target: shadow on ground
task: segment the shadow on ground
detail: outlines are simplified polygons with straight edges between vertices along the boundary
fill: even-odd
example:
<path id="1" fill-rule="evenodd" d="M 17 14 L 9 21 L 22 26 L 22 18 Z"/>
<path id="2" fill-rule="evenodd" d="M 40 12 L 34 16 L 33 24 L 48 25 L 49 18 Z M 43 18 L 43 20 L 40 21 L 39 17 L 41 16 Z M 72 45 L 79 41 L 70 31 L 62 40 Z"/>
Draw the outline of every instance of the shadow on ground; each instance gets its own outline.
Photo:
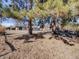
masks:
<path id="1" fill-rule="evenodd" d="M 31 43 L 29 42 L 33 42 L 35 41 L 30 41 L 30 39 L 36 39 L 34 40 L 40 39 L 44 39 L 46 37 L 42 36 L 48 33 L 52 33 L 50 32 L 41 32 L 39 33 L 31 35 L 27 34 L 26 34 L 16 38 L 15 39 L 23 40 L 23 38 L 26 42 Z"/>
<path id="2" fill-rule="evenodd" d="M 4 42 L 10 47 L 11 51 L 11 52 L 8 52 L 0 55 L 0 57 L 4 56 L 10 53 L 16 51 L 16 49 L 10 42 L 6 41 Z"/>

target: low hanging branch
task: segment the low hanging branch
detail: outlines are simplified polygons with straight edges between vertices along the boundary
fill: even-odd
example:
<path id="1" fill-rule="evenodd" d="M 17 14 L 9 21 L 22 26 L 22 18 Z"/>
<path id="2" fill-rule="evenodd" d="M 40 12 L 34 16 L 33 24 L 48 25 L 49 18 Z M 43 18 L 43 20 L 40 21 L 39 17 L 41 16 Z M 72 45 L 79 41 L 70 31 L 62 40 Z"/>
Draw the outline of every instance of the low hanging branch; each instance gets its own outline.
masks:
<path id="1" fill-rule="evenodd" d="M 8 46 L 9 44 L 9 48 L 10 47 L 12 51 L 16 50 L 14 46 L 10 43 L 7 41 L 7 36 L 6 35 L 5 28 L 4 27 L 0 27 L 0 35 L 3 35 L 5 38 L 5 42 Z"/>
<path id="2" fill-rule="evenodd" d="M 66 37 L 64 37 L 60 36 L 61 40 L 66 44 L 72 46 L 74 46 L 74 44 L 71 40 Z"/>

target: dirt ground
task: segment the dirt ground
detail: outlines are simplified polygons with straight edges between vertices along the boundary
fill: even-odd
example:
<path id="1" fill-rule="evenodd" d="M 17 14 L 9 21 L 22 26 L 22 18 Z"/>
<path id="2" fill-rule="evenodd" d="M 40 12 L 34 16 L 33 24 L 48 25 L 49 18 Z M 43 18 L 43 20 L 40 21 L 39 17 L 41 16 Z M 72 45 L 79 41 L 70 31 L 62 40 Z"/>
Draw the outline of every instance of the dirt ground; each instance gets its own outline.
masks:
<path id="1" fill-rule="evenodd" d="M 28 40 L 27 36 L 23 36 L 21 36 L 27 33 L 27 31 L 10 31 L 7 33 L 10 33 L 6 36 L 8 36 L 8 42 L 12 44 L 16 50 L 12 51 L 11 52 L 11 48 L 4 42 L 4 37 L 2 36 L 0 36 L 0 59 L 79 59 L 79 43 L 74 43 L 75 45 L 74 46 L 70 46 L 63 43 L 62 40 L 57 40 L 53 38 L 52 39 L 48 39 L 51 37 L 51 34 L 45 34 L 43 38 L 33 39 L 35 38 L 30 38 L 28 42 L 26 40 Z M 25 37 L 27 38 L 25 39 L 24 37 Z"/>

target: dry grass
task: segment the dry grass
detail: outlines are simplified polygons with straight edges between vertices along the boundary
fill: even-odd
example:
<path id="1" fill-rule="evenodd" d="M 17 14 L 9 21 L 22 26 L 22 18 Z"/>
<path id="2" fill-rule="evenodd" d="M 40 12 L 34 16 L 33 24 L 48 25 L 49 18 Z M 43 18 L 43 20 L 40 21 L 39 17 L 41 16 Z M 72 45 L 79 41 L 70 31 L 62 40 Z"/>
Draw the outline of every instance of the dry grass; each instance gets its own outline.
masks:
<path id="1" fill-rule="evenodd" d="M 79 31 L 79 25 L 69 24 L 68 23 L 65 27 L 64 25 L 64 29 L 75 31 Z"/>

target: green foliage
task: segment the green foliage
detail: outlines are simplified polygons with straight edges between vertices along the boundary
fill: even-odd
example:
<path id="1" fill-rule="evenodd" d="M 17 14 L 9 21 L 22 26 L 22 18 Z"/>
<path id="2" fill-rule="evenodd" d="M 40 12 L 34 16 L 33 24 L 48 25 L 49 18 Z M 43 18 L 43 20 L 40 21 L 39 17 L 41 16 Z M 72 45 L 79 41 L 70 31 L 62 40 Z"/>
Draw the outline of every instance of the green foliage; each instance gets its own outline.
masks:
<path id="1" fill-rule="evenodd" d="M 69 0 L 68 3 L 71 13 L 71 16 L 75 16 L 79 14 L 79 11 L 78 13 L 79 9 L 79 8 L 77 8 L 79 5 L 79 0 Z"/>
<path id="2" fill-rule="evenodd" d="M 66 4 L 63 3 L 66 3 L 62 1 L 64 0 L 47 0 L 46 2 L 42 3 L 39 2 L 39 0 L 32 0 L 34 1 L 31 0 L 31 3 L 32 1 L 35 5 L 35 8 L 28 11 L 26 9 L 18 10 L 18 8 L 13 4 L 12 3 L 12 7 L 8 8 L 7 7 L 5 8 L 1 8 L 2 6 L 0 2 L 0 8 L 2 9 L 3 13 L 2 12 L 3 16 L 13 17 L 19 19 L 21 19 L 25 16 L 29 16 L 30 18 L 39 17 L 45 17 L 51 14 L 55 14 L 51 11 L 53 11 L 58 15 L 56 16 L 61 16 L 66 18 L 69 17 L 74 16 L 79 14 L 79 0 L 68 0 Z M 14 3 L 14 0 L 13 1 Z"/>
<path id="3" fill-rule="evenodd" d="M 2 5 L 1 0 L 0 1 L 0 11 L 2 11 Z"/>

